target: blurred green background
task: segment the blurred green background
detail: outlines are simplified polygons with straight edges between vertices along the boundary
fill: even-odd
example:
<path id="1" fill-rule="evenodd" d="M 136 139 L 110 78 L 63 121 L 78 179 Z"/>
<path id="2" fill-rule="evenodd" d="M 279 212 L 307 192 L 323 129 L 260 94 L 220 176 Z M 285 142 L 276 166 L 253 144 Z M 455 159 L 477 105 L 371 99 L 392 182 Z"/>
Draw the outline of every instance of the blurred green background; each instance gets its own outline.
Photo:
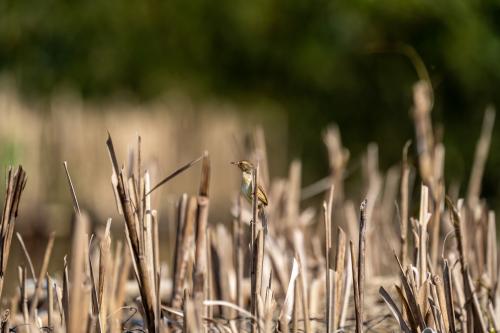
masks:
<path id="1" fill-rule="evenodd" d="M 491 0 L 473 1 L 382 0 L 378 1 L 273 0 L 217 0 L 168 0 L 48 1 L 0 0 L 0 72 L 14 84 L 24 100 L 42 102 L 61 89 L 74 90 L 87 101 L 99 102 L 123 96 L 141 102 L 153 100 L 170 91 L 180 91 L 199 101 L 217 98 L 237 106 L 270 102 L 287 115 L 278 122 L 264 123 L 268 132 L 276 128 L 286 128 L 288 138 L 287 157 L 303 159 L 304 185 L 328 174 L 327 154 L 321 140 L 321 132 L 329 123 L 336 122 L 341 129 L 344 145 L 350 149 L 354 161 L 371 141 L 379 143 L 380 163 L 383 169 L 398 162 L 404 142 L 415 135 L 409 113 L 412 102 L 412 86 L 422 74 L 421 60 L 427 70 L 435 92 L 434 121 L 443 125 L 446 150 L 446 180 L 461 180 L 463 193 L 468 178 L 484 109 L 489 104 L 500 105 L 500 2 Z M 492 146 L 484 178 L 483 193 L 495 207 L 500 207 L 500 158 L 498 130 L 494 130 Z M 10 156 L 14 154 L 8 146 L 1 154 Z"/>

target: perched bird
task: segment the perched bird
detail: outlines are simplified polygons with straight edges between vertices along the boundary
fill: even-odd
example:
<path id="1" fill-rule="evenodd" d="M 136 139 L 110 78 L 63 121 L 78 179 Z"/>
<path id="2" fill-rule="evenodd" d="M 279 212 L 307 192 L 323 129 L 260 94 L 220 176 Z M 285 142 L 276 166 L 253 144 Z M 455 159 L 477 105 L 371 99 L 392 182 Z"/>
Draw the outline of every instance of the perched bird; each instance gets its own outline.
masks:
<path id="1" fill-rule="evenodd" d="M 253 173 L 255 169 L 254 165 L 250 162 L 246 160 L 240 160 L 242 161 L 232 162 L 231 163 L 239 168 L 242 172 L 241 193 L 251 204 L 253 199 Z M 268 199 L 266 194 L 263 188 L 258 184 L 257 193 L 257 200 L 258 198 L 257 206 L 259 211 L 259 215 L 262 220 L 263 225 L 265 230 L 267 231 L 267 219 L 264 211 L 264 207 L 268 205 Z"/>

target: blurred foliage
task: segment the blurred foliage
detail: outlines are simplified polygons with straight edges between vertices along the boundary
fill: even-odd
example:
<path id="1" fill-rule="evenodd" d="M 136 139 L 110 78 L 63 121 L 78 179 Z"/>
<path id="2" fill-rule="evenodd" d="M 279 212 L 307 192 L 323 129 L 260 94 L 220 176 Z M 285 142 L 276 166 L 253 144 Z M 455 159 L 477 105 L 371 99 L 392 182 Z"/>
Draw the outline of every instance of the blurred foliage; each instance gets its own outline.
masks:
<path id="1" fill-rule="evenodd" d="M 489 102 L 499 106 L 500 66 L 500 3 L 496 1 L 362 0 L 355 1 L 297 0 L 188 0 L 73 1 L 49 0 L 40 2 L 23 0 L 0 0 L 0 71 L 10 74 L 27 96 L 47 97 L 62 85 L 75 88 L 86 98 L 98 99 L 123 91 L 146 101 L 170 89 L 182 89 L 196 96 L 215 95 L 243 103 L 260 99 L 275 101 L 289 113 L 288 123 L 274 126 L 288 126 L 290 133 L 290 156 L 303 157 L 306 174 L 304 182 L 312 181 L 327 171 L 320 133 L 328 123 L 337 121 L 354 160 L 363 151 L 368 140 L 380 143 L 381 167 L 397 163 L 403 143 L 414 135 L 409 116 L 412 84 L 419 78 L 416 69 L 404 50 L 414 49 L 427 67 L 435 92 L 436 103 L 433 117 L 445 127 L 444 139 L 447 147 L 447 174 L 449 178 L 467 181 L 484 108 Z M 495 130 L 492 153 L 486 169 L 484 189 L 486 195 L 499 199 L 500 175 L 494 171 L 500 167 L 499 136 Z"/>

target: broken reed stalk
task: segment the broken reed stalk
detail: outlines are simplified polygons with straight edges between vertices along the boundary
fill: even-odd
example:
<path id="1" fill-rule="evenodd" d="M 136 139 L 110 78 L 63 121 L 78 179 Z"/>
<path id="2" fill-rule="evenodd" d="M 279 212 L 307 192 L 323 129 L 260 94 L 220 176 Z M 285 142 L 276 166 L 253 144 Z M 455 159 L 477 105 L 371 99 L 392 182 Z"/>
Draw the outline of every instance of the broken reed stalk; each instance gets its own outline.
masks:
<path id="1" fill-rule="evenodd" d="M 22 192 L 23 192 L 27 179 L 26 174 L 21 165 L 14 171 L 10 166 L 7 173 L 6 191 L 2 216 L 0 227 L 0 247 L 1 254 L 0 261 L 0 295 L 1 297 L 11 245 L 15 222 L 18 215 L 18 210 Z"/>

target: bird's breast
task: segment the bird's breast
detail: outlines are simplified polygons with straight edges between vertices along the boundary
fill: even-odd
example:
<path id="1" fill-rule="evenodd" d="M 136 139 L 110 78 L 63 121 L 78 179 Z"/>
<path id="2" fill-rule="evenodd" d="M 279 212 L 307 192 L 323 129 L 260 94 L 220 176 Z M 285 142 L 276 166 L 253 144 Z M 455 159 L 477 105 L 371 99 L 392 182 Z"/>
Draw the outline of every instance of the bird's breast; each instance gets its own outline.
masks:
<path id="1" fill-rule="evenodd" d="M 241 190 L 243 194 L 247 197 L 247 199 L 251 201 L 252 196 L 253 192 L 252 179 L 253 181 L 251 173 L 250 175 L 243 174 L 243 176 L 241 186 Z"/>

